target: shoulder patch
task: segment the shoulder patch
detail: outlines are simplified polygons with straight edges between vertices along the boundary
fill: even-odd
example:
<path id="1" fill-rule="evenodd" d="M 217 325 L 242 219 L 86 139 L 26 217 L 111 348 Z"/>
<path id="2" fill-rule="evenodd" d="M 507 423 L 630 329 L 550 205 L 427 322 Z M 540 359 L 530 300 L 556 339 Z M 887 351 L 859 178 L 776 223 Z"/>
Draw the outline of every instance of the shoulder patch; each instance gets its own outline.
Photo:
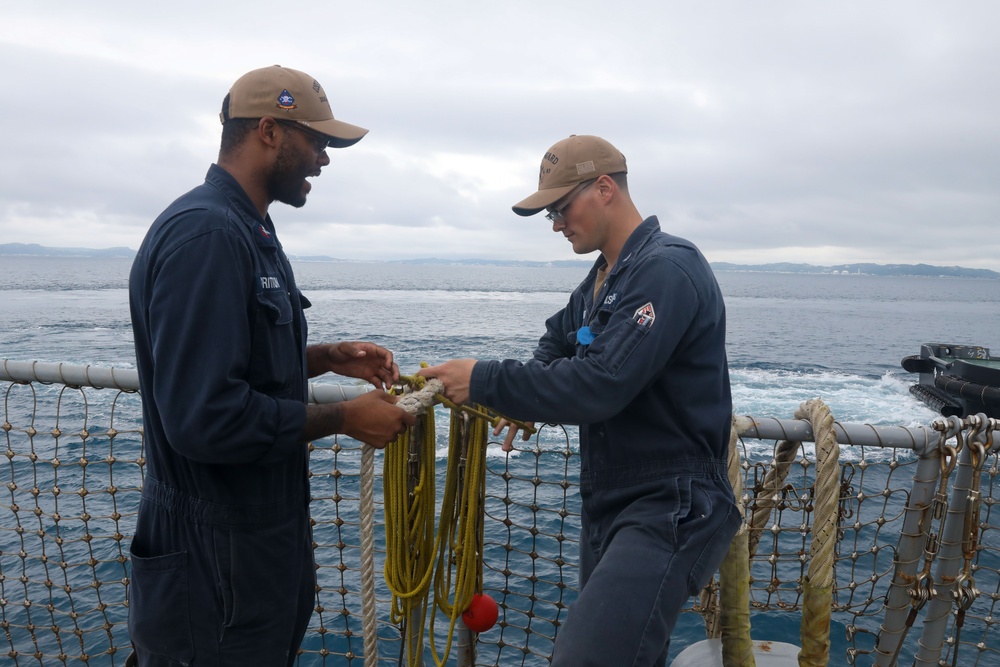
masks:
<path id="1" fill-rule="evenodd" d="M 637 325 L 643 328 L 650 329 L 654 323 L 655 317 L 655 312 L 651 301 L 646 304 L 635 311 L 633 318 Z"/>

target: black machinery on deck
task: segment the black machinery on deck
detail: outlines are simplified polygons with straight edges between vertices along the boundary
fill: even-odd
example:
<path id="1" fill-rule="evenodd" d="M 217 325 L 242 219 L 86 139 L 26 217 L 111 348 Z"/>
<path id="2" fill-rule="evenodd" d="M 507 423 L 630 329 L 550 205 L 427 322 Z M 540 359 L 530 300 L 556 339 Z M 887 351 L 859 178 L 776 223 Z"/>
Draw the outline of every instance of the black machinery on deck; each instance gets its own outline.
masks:
<path id="1" fill-rule="evenodd" d="M 907 372 L 919 373 L 919 382 L 910 387 L 910 392 L 927 405 L 944 416 L 964 416 L 983 413 L 990 417 L 1000 418 L 1000 358 L 991 357 L 989 349 L 981 346 L 937 343 L 926 343 L 921 346 L 920 355 L 906 356 L 900 363 Z"/>

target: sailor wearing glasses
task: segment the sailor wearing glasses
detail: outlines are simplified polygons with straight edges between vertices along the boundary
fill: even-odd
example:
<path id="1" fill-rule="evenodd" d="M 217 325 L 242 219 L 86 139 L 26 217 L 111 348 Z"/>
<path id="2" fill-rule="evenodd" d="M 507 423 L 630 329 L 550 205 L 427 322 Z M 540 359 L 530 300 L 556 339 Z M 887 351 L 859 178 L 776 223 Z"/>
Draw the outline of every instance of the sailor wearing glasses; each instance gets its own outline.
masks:
<path id="1" fill-rule="evenodd" d="M 581 465 L 580 591 L 556 637 L 552 667 L 664 665 L 672 629 L 685 602 L 704 587 L 720 565 L 741 520 L 726 473 L 732 409 L 725 345 L 725 305 L 709 264 L 693 243 L 662 231 L 656 216 L 643 219 L 629 195 L 625 156 L 604 138 L 576 134 L 554 144 L 542 158 L 538 190 L 512 207 L 516 214 L 527 217 L 546 209 L 554 231 L 562 233 L 577 254 L 600 252 L 592 270 L 571 296 L 567 305 L 547 320 L 546 329 L 530 361 L 457 359 L 419 371 L 421 375 L 440 378 L 451 401 L 484 404 L 513 419 L 579 425 Z M 503 449 L 511 450 L 516 429 L 509 428 Z M 501 423 L 493 433 L 498 436 L 506 425 Z"/>

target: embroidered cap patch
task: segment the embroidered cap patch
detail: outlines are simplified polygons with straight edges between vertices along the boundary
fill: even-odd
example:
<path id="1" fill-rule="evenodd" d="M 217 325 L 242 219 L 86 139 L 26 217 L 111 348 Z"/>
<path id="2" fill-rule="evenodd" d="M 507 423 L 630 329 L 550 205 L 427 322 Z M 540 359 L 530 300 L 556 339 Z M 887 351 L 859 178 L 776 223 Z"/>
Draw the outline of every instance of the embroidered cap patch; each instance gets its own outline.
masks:
<path id="1" fill-rule="evenodd" d="M 636 323 L 641 327 L 648 329 L 650 329 L 655 319 L 655 313 L 651 301 L 646 304 L 635 311 L 633 318 Z"/>
<path id="2" fill-rule="evenodd" d="M 288 110 L 297 108 L 294 97 L 289 93 L 287 89 L 283 89 L 282 93 L 278 96 L 276 106 L 279 108 Z"/>

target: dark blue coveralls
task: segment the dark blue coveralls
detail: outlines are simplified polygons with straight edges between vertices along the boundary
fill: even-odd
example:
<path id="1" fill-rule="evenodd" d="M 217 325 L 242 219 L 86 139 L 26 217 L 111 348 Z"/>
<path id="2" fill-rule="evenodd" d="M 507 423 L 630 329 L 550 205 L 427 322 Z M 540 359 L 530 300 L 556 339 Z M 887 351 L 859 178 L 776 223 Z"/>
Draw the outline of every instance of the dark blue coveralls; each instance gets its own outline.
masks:
<path id="1" fill-rule="evenodd" d="M 130 274 L 129 295 L 143 408 L 147 468 L 132 547 L 129 633 L 141 667 L 168 665 L 284 666 L 293 662 L 315 603 L 315 576 L 308 508 L 307 448 L 302 439 L 307 391 L 305 299 L 298 290 L 269 216 L 263 219 L 239 184 L 224 170 L 212 164 L 204 184 L 177 199 L 154 222 L 140 248 Z"/>
<path id="2" fill-rule="evenodd" d="M 651 216 L 632 233 L 595 297 L 594 289 L 602 257 L 572 295 L 567 306 L 546 321 L 546 331 L 530 361 L 478 361 L 473 369 L 469 398 L 515 419 L 580 424 L 582 523 L 580 543 L 580 590 L 555 641 L 552 667 L 646 667 L 665 664 L 670 635 L 685 601 L 703 587 L 717 570 L 740 523 L 726 467 L 732 408 L 725 345 L 725 309 L 721 292 L 706 260 L 691 242 L 663 233 L 656 218 Z"/>

